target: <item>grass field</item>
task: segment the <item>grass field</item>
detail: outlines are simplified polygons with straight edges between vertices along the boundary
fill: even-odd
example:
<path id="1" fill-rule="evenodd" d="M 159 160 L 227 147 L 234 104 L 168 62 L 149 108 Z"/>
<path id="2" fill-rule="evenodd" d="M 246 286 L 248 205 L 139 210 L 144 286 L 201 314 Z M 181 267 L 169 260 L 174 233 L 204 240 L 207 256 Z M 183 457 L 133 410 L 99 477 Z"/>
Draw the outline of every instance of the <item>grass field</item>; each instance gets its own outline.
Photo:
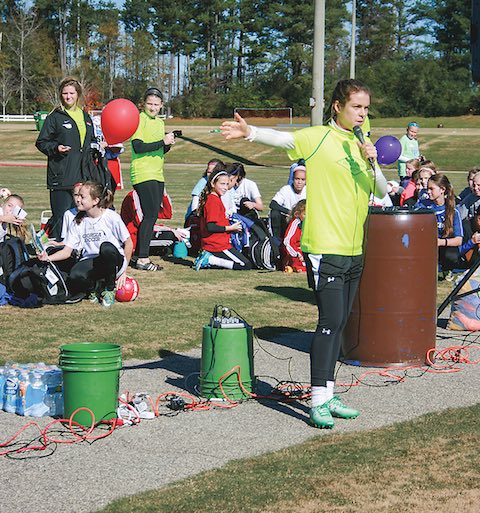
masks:
<path id="1" fill-rule="evenodd" d="M 122 344 L 125 357 L 154 358 L 163 350 L 183 350 L 197 345 L 200 341 L 201 325 L 208 319 L 215 304 L 219 303 L 233 307 L 256 327 L 274 327 L 279 331 L 283 327 L 310 330 L 315 326 L 315 309 L 304 276 L 258 271 L 243 273 L 220 271 L 194 273 L 188 261 L 178 262 L 168 259 L 163 263 L 165 270 L 153 276 L 132 269 L 129 273 L 138 279 L 141 290 L 139 299 L 133 303 L 121 305 L 107 312 L 85 302 L 74 306 L 47 306 L 34 310 L 22 310 L 5 306 L 3 313 L 8 315 L 9 321 L 2 330 L 4 340 L 15 340 L 15 343 L 5 343 L 0 360 L 41 360 L 55 361 L 60 343 L 84 340 L 118 342 Z M 231 160 L 245 159 L 265 164 L 272 160 L 276 166 L 246 166 L 248 176 L 257 182 L 267 206 L 274 193 L 287 181 L 289 162 L 283 152 L 244 142 L 226 142 L 217 134 L 210 134 L 205 126 L 181 126 L 185 133 L 193 133 L 192 138 L 203 145 L 181 139 L 167 156 L 166 173 L 166 185 L 174 206 L 174 218 L 166 223 L 173 227 L 181 226 L 192 188 L 200 176 L 206 161 L 214 156 L 224 156 L 214 148 L 230 152 Z M 40 212 L 49 207 L 48 191 L 45 186 L 45 167 L 11 167 L 0 167 L 0 184 L 20 193 L 24 197 L 29 221 L 39 225 Z M 16 124 L 0 124 L 0 161 L 35 161 L 42 166 L 46 159 L 33 146 L 38 133 L 32 127 Z M 451 155 L 460 155 L 467 161 L 465 169 L 480 162 L 480 147 L 472 141 L 477 138 L 453 131 L 446 144 L 441 131 L 428 142 L 439 157 L 443 153 L 449 156 L 436 161 L 457 162 Z M 129 145 L 123 158 L 126 189 L 117 193 L 116 202 L 117 208 L 130 187 L 128 177 Z M 451 178 L 456 188 L 464 187 L 465 174 L 451 172 Z M 445 296 L 450 284 L 440 286 L 440 296 Z M 384 174 L 393 178 L 397 171 L 386 169 Z M 22 343 L 17 343 L 17 333 L 22 332 Z M 296 312 L 301 307 L 301 316 Z"/>
<path id="2" fill-rule="evenodd" d="M 430 415 L 416 421 L 369 433 L 316 438 L 304 444 L 256 459 L 232 463 L 223 469 L 193 478 L 171 487 L 114 503 L 104 511 L 113 512 L 241 512 L 288 513 L 419 511 L 475 511 L 478 504 L 478 452 L 473 449 L 479 441 L 478 428 L 479 407 L 444 415 Z M 140 283 L 140 297 L 133 303 L 116 305 L 108 312 L 96 305 L 87 304 L 48 306 L 32 310 L 23 310 L 7 306 L 2 308 L 2 348 L 0 360 L 56 362 L 60 344 L 77 341 L 115 342 L 121 345 L 124 358 L 157 359 L 165 351 L 181 351 L 200 345 L 202 325 L 209 320 L 214 304 L 231 306 L 255 327 L 273 333 L 288 329 L 313 330 L 316 319 L 316 310 L 304 276 L 258 271 L 239 273 L 228 271 L 207 271 L 195 273 L 188 263 L 166 259 L 162 273 L 151 274 L 130 270 Z M 174 119 L 172 124 L 184 130 L 185 139 L 179 141 L 167 157 L 166 184 L 174 205 L 174 217 L 169 225 L 181 226 L 191 190 L 209 158 L 220 156 L 229 161 L 242 159 L 259 165 L 247 164 L 247 175 L 258 183 L 266 205 L 288 176 L 289 163 L 283 152 L 243 142 L 227 143 L 217 134 L 210 134 L 210 127 L 218 126 L 218 119 L 201 126 Z M 463 188 L 468 168 L 480 163 L 479 124 L 476 119 L 465 118 L 453 125 L 443 119 L 444 129 L 436 129 L 434 121 L 421 121 L 426 128 L 420 139 L 426 155 L 447 171 L 457 189 Z M 29 219 L 38 226 L 40 213 L 49 206 L 44 167 L 17 167 L 11 166 L 0 167 L 0 184 L 24 196 Z M 38 133 L 27 126 L 0 125 L 0 162 L 46 161 L 33 145 Z M 393 120 L 385 125 L 376 120 L 379 135 L 403 133 L 406 120 Z M 447 294 L 451 285 L 445 282 L 439 285 L 439 299 Z M 117 194 L 117 207 L 129 187 L 128 172 L 125 168 L 126 190 Z M 391 167 L 385 173 L 390 179 L 397 174 Z M 128 165 L 129 148 L 121 161 Z"/>
<path id="3" fill-rule="evenodd" d="M 167 163 L 196 164 L 202 166 L 213 156 L 229 161 L 240 161 L 249 166 L 290 166 L 288 159 L 283 151 L 242 141 L 229 142 L 224 140 L 221 135 L 209 132 L 220 125 L 221 120 L 204 120 L 202 124 L 189 120 L 173 119 L 167 121 L 167 128 L 183 129 L 183 136 L 171 150 L 167 159 Z M 480 132 L 480 117 L 470 116 L 466 117 L 425 120 L 421 119 L 422 128 L 419 133 L 420 147 L 425 156 L 435 162 L 441 170 L 467 172 L 472 166 L 480 163 L 480 149 L 477 143 Z M 34 143 L 38 134 L 33 124 L 5 123 L 0 126 L 1 141 L 0 150 L 0 161 L 16 161 L 29 160 L 44 161 L 42 154 L 35 148 Z M 393 135 L 399 137 L 405 133 L 406 119 L 395 120 L 391 119 L 374 119 L 372 123 L 372 137 L 373 141 L 384 135 Z M 130 146 L 126 143 L 126 151 L 122 158 L 122 162 L 127 165 L 130 159 Z M 305 124 L 309 121 L 303 118 L 295 120 L 294 126 Z M 445 126 L 441 129 L 435 128 L 440 122 Z M 254 123 L 263 121 L 255 118 Z M 387 168 L 394 169 L 395 165 Z"/>
<path id="4" fill-rule="evenodd" d="M 362 433 L 317 437 L 303 444 L 257 458 L 233 462 L 220 469 L 204 473 L 160 490 L 137 495 L 111 503 L 102 513 L 222 513 L 229 511 L 237 513 L 382 513 L 398 511 L 404 513 L 425 513 L 435 511 L 439 513 L 477 513 L 480 499 L 478 484 L 480 463 L 479 453 L 475 448 L 480 441 L 478 426 L 480 405 L 473 407 L 424 416 L 414 421 L 399 423 L 387 428 Z"/>
<path id="5" fill-rule="evenodd" d="M 152 274 L 131 269 L 129 273 L 140 282 L 140 296 L 134 303 L 117 305 L 109 312 L 85 302 L 75 305 L 45 306 L 31 311 L 7 306 L 1 310 L 10 320 L 2 328 L 2 338 L 13 342 L 3 344 L 0 360 L 42 360 L 55 361 L 60 343 L 78 341 L 120 342 L 125 358 L 156 358 L 161 350 L 183 350 L 198 345 L 201 338 L 201 326 L 210 317 L 213 307 L 217 303 L 233 307 L 256 327 L 293 327 L 299 329 L 313 329 L 315 322 L 315 311 L 304 276 L 256 271 L 241 273 L 224 270 L 195 272 L 190 268 L 190 261 L 175 263 L 172 259 L 161 262 L 165 268 L 163 272 Z M 44 185 L 45 169 L 33 168 L 0 168 L 0 183 L 23 194 L 30 220 L 39 225 L 40 210 L 48 208 L 48 195 Z M 182 224 L 189 193 L 201 173 L 201 168 L 167 167 L 166 183 L 174 205 L 174 219 L 169 223 L 174 227 Z M 261 191 L 268 199 L 285 181 L 287 170 L 269 168 L 248 172 L 258 183 Z M 116 203 L 118 207 L 122 196 L 121 192 Z M 18 333 L 23 333 L 19 344 Z M 301 316 L 295 310 L 301 308 Z"/>

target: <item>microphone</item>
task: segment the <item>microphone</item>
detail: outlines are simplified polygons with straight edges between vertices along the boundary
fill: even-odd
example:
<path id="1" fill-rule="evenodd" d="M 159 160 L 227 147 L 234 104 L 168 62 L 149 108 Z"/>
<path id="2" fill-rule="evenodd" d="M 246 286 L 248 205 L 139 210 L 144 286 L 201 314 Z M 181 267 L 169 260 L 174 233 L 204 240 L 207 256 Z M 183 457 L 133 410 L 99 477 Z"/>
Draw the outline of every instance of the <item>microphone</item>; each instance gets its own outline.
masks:
<path id="1" fill-rule="evenodd" d="M 353 132 L 355 136 L 359 141 L 362 145 L 365 144 L 365 141 L 363 132 L 360 126 L 357 125 L 353 127 Z M 368 160 L 371 166 L 374 173 L 376 169 L 375 165 L 375 161 L 376 160 L 369 156 Z"/>

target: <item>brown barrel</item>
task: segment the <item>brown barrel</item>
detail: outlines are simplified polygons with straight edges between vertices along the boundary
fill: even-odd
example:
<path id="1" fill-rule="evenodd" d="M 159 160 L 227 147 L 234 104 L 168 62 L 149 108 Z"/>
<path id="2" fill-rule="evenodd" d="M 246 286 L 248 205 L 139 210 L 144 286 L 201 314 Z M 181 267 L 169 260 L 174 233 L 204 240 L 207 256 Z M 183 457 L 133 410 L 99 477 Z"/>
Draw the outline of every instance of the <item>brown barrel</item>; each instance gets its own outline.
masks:
<path id="1" fill-rule="evenodd" d="M 435 214 L 429 210 L 412 211 L 395 208 L 389 209 L 372 208 L 366 222 L 365 257 L 364 269 L 355 302 L 345 330 L 342 347 L 343 359 L 346 363 L 363 366 L 402 366 L 425 363 L 426 350 L 435 347 L 436 335 L 437 253 L 437 227 Z"/>

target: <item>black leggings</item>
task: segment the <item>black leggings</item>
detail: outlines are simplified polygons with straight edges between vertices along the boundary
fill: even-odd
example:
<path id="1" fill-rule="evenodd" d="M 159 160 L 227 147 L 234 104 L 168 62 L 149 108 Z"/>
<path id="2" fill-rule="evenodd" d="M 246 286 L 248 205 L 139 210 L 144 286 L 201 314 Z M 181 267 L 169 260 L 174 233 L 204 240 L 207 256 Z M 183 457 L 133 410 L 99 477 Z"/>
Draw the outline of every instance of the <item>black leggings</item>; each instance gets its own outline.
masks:
<path id="1" fill-rule="evenodd" d="M 81 260 L 73 266 L 70 272 L 68 280 L 69 287 L 73 293 L 83 292 L 87 293 L 94 290 L 98 281 L 104 280 L 106 290 L 114 290 L 115 286 L 116 276 L 123 264 L 124 258 L 115 246 L 109 242 L 103 242 L 100 247 L 100 251 L 98 257 Z"/>
<path id="2" fill-rule="evenodd" d="M 248 258 L 244 256 L 241 252 L 236 249 L 232 247 L 228 249 L 220 252 L 211 252 L 212 255 L 221 259 L 225 261 L 225 265 L 222 265 L 222 262 L 217 262 L 213 264 L 215 266 L 228 268 L 232 268 L 234 270 L 252 270 L 252 264 Z M 233 261 L 233 267 L 230 266 Z"/>
<path id="3" fill-rule="evenodd" d="M 139 226 L 135 254 L 138 258 L 147 258 L 149 255 L 150 242 L 152 238 L 154 225 L 158 217 L 158 213 L 162 205 L 164 188 L 164 183 L 156 180 L 150 180 L 134 185 L 134 189 L 138 194 L 143 214 L 143 219 Z"/>
<path id="4" fill-rule="evenodd" d="M 311 381 L 311 386 L 326 386 L 326 381 L 334 381 L 335 366 L 341 350 L 342 333 L 348 319 L 359 283 L 363 266 L 363 260 L 362 256 L 351 257 L 335 255 L 313 255 L 305 254 L 305 260 L 308 276 L 309 284 L 313 289 L 319 313 L 317 328 L 313 337 L 310 351 Z"/>
<path id="5" fill-rule="evenodd" d="M 52 216 L 49 221 L 49 237 L 53 238 L 57 241 L 62 241 L 61 237 L 63 220 L 63 216 L 65 212 L 74 206 L 73 198 L 71 190 L 50 190 L 50 204 L 52 212 Z"/>

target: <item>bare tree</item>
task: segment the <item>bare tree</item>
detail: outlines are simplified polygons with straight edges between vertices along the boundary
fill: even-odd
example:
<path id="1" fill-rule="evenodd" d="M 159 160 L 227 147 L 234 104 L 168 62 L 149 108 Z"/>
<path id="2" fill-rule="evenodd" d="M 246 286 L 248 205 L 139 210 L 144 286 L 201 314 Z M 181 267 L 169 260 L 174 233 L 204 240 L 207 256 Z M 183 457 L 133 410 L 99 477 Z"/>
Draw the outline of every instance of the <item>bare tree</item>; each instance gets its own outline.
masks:
<path id="1" fill-rule="evenodd" d="M 15 75 L 11 69 L 1 63 L 0 66 L 0 99 L 2 106 L 2 115 L 5 116 L 6 114 L 6 109 L 9 102 L 18 90 L 18 84 L 15 78 Z"/>
<path id="2" fill-rule="evenodd" d="M 15 10 L 13 15 L 9 18 L 11 29 L 10 37 L 6 41 L 17 58 L 19 84 L 20 106 L 20 114 L 24 114 L 25 91 L 31 75 L 26 65 L 26 57 L 29 45 L 40 25 L 37 19 L 35 12 L 31 9 L 27 9 L 25 6 L 19 5 Z"/>
<path id="3" fill-rule="evenodd" d="M 60 99 L 58 91 L 58 85 L 61 79 L 61 75 L 57 73 L 52 74 L 54 75 L 49 76 L 44 86 L 42 87 L 41 92 L 42 96 L 52 107 L 56 106 L 60 104 Z"/>

